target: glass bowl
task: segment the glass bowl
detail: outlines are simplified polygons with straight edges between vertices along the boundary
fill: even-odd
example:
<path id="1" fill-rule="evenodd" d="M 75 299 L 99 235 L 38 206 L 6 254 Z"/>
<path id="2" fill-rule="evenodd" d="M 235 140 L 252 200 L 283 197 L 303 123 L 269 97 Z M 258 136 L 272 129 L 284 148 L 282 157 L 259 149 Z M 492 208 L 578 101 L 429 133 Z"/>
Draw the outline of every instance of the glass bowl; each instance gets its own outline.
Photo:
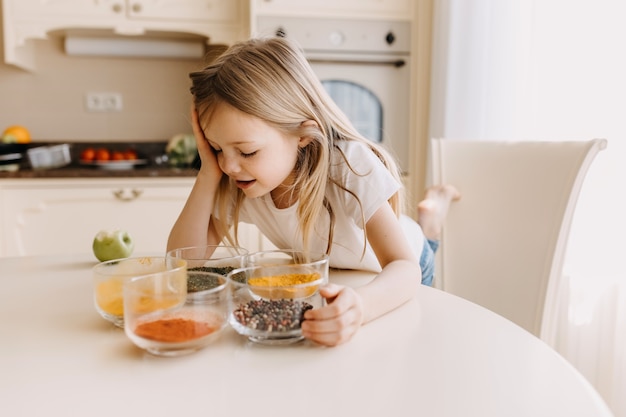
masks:
<path id="1" fill-rule="evenodd" d="M 94 301 L 96 309 L 102 317 L 119 327 L 124 327 L 123 283 L 132 278 L 162 271 L 186 271 L 186 261 L 172 257 L 168 258 L 161 256 L 147 256 L 143 257 L 127 258 L 102 262 L 94 266 L 93 270 L 94 290 Z"/>
<path id="2" fill-rule="evenodd" d="M 324 306 L 324 299 L 319 293 L 319 288 L 328 282 L 328 258 L 310 263 L 290 263 L 249 266 L 231 271 L 228 275 L 230 293 L 228 299 L 228 322 L 240 334 L 247 337 L 250 341 L 265 344 L 291 344 L 303 340 L 301 329 L 304 314 L 307 310 Z"/>
<path id="3" fill-rule="evenodd" d="M 245 257 L 249 252 L 241 247 L 222 245 L 207 245 L 205 246 L 197 246 L 174 249 L 166 253 L 166 257 L 178 258 L 187 261 L 188 278 L 187 289 L 190 294 L 192 293 L 205 291 L 214 287 L 215 283 L 210 274 L 204 274 L 204 272 L 210 272 L 219 274 L 225 276 L 234 269 L 245 266 Z"/>
<path id="4" fill-rule="evenodd" d="M 292 264 L 309 265 L 315 269 L 319 269 L 323 274 L 328 275 L 329 259 L 328 255 L 320 252 L 313 252 L 290 249 L 273 249 L 271 250 L 259 251 L 247 254 L 245 261 L 245 266 L 259 266 Z"/>
<path id="5" fill-rule="evenodd" d="M 124 285 L 125 333 L 136 346 L 156 356 L 178 356 L 198 351 L 216 340 L 227 326 L 227 310 L 228 282 L 225 276 L 210 272 L 202 271 L 198 273 L 206 275 L 205 279 L 213 281 L 216 285 L 209 289 L 192 293 L 187 293 L 187 275 L 185 271 L 166 271 L 127 280 Z"/>

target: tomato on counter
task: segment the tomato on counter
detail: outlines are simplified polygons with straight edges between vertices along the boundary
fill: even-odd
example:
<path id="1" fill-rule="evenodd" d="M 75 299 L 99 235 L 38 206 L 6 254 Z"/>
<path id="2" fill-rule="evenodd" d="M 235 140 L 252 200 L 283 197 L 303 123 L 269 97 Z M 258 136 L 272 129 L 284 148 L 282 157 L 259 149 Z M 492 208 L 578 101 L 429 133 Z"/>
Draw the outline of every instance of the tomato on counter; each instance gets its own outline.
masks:
<path id="1" fill-rule="evenodd" d="M 111 155 L 111 160 L 116 161 L 121 161 L 126 159 L 125 156 L 124 152 L 120 151 L 113 151 Z"/>
<path id="2" fill-rule="evenodd" d="M 100 161 L 107 161 L 111 160 L 111 153 L 108 149 L 104 148 L 97 148 L 95 156 L 95 160 Z"/>
<path id="3" fill-rule="evenodd" d="M 96 151 L 94 148 L 88 147 L 83 150 L 80 155 L 80 159 L 83 161 L 93 161 L 96 157 Z"/>
<path id="4" fill-rule="evenodd" d="M 103 147 L 88 147 L 81 151 L 80 156 L 80 161 L 89 163 L 91 162 L 132 161 L 137 161 L 139 158 L 138 152 L 133 148 L 117 149 L 113 149 L 102 146 Z"/>
<path id="5" fill-rule="evenodd" d="M 138 157 L 137 152 L 133 149 L 127 149 L 124 153 L 124 158 L 127 160 L 134 160 L 138 159 Z"/>

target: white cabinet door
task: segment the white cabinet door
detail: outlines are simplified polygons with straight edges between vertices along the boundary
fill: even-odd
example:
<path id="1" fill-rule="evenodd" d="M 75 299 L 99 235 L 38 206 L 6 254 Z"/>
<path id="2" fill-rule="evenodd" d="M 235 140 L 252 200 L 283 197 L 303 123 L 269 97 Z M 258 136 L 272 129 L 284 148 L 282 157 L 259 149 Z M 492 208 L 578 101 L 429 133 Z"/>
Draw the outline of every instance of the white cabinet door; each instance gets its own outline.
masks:
<path id="1" fill-rule="evenodd" d="M 122 17 L 134 19 L 192 20 L 233 22 L 238 19 L 240 11 L 240 0 L 95 0 L 4 0 L 7 4 L 4 9 L 10 10 L 15 18 L 26 19 L 40 17 L 57 18 L 64 18 L 78 16 L 90 18 L 109 19 L 113 17 Z"/>
<path id="2" fill-rule="evenodd" d="M 119 15 L 123 10 L 124 0 L 4 0 L 4 10 L 10 10 L 14 18 L 35 17 L 65 17 L 70 16 L 97 17 L 101 18 L 110 15 Z"/>
<path id="3" fill-rule="evenodd" d="M 168 234 L 184 205 L 194 183 L 194 178 L 175 178 L 149 179 L 145 179 L 18 180 L 0 184 L 0 256 L 21 256 L 78 253 L 91 253 L 93 239 L 100 230 L 124 229 L 128 231 L 135 241 L 135 254 L 165 254 Z M 259 250 L 272 248 L 271 244 L 261 236 L 256 226 L 241 224 L 239 232 L 239 244 L 251 252 Z"/>
<path id="4" fill-rule="evenodd" d="M 240 14 L 240 2 L 231 0 L 223 1 L 225 0 L 127 0 L 127 9 L 129 17 L 141 19 L 166 19 L 189 20 L 211 21 L 218 22 L 236 22 Z"/>
<path id="5" fill-rule="evenodd" d="M 3 256 L 17 256 L 46 254 L 91 252 L 92 239 L 101 229 L 126 229 L 135 240 L 135 253 L 148 252 L 165 253 L 169 231 L 183 207 L 192 185 L 192 181 L 182 181 L 176 184 L 147 181 L 69 181 L 68 185 L 58 182 L 48 185 L 27 185 L 18 188 L 8 187 L 0 190 L 2 206 L 2 245 L 0 251 Z"/>

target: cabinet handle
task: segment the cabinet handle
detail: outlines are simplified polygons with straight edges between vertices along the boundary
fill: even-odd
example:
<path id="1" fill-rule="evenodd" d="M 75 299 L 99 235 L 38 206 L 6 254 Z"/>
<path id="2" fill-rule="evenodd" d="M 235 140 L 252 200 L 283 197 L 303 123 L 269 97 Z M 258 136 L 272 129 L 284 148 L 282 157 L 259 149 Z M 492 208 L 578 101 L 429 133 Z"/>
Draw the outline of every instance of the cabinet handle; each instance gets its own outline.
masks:
<path id="1" fill-rule="evenodd" d="M 132 6 L 132 11 L 135 13 L 140 13 L 142 10 L 142 5 L 139 3 L 133 3 Z"/>
<path id="2" fill-rule="evenodd" d="M 113 12 L 118 13 L 120 13 L 122 10 L 122 5 L 119 3 L 114 3 L 112 7 Z"/>
<path id="3" fill-rule="evenodd" d="M 113 191 L 113 194 L 117 200 L 128 202 L 136 199 L 142 195 L 143 191 L 144 190 L 138 189 L 133 189 L 128 192 L 127 191 L 129 190 L 123 189 L 121 189 Z"/>

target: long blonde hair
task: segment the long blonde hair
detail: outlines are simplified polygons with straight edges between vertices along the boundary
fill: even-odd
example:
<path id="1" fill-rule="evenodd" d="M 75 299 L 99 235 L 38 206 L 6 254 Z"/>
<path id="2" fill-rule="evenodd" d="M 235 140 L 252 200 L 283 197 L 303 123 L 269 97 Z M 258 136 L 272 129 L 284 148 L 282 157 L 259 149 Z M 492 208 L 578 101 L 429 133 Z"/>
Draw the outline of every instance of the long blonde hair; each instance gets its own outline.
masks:
<path id="1" fill-rule="evenodd" d="M 360 205 L 360 199 L 337 179 L 328 177 L 332 152 L 342 152 L 335 145 L 335 141 L 348 140 L 357 141 L 365 144 L 376 154 L 397 180 L 401 184 L 400 172 L 396 162 L 384 148 L 362 136 L 330 97 L 307 61 L 300 47 L 294 42 L 285 38 L 275 38 L 252 39 L 233 45 L 204 69 L 190 74 L 192 82 L 191 90 L 201 124 L 208 121 L 217 103 L 224 102 L 243 112 L 263 120 L 283 132 L 301 137 L 311 137 L 311 142 L 300 150 L 295 168 L 294 190 L 308 198 L 299 200 L 298 213 L 299 222 L 306 249 L 316 221 L 325 209 L 330 217 L 330 228 L 327 232 L 328 237 L 327 254 L 331 247 L 334 225 L 333 209 L 325 197 L 327 186 L 337 186 L 353 195 Z M 239 210 L 244 194 L 224 174 L 216 197 L 217 213 L 221 220 L 229 219 L 219 232 L 231 243 L 237 244 L 237 225 L 239 217 Z M 399 191 L 388 201 L 398 216 L 403 207 L 403 190 Z M 304 121 L 314 120 L 318 126 L 302 125 Z M 229 232 L 231 221 L 234 226 L 234 238 Z M 366 246 L 366 233 L 364 229 L 364 250 Z M 350 169 L 349 161 L 341 154 Z"/>

